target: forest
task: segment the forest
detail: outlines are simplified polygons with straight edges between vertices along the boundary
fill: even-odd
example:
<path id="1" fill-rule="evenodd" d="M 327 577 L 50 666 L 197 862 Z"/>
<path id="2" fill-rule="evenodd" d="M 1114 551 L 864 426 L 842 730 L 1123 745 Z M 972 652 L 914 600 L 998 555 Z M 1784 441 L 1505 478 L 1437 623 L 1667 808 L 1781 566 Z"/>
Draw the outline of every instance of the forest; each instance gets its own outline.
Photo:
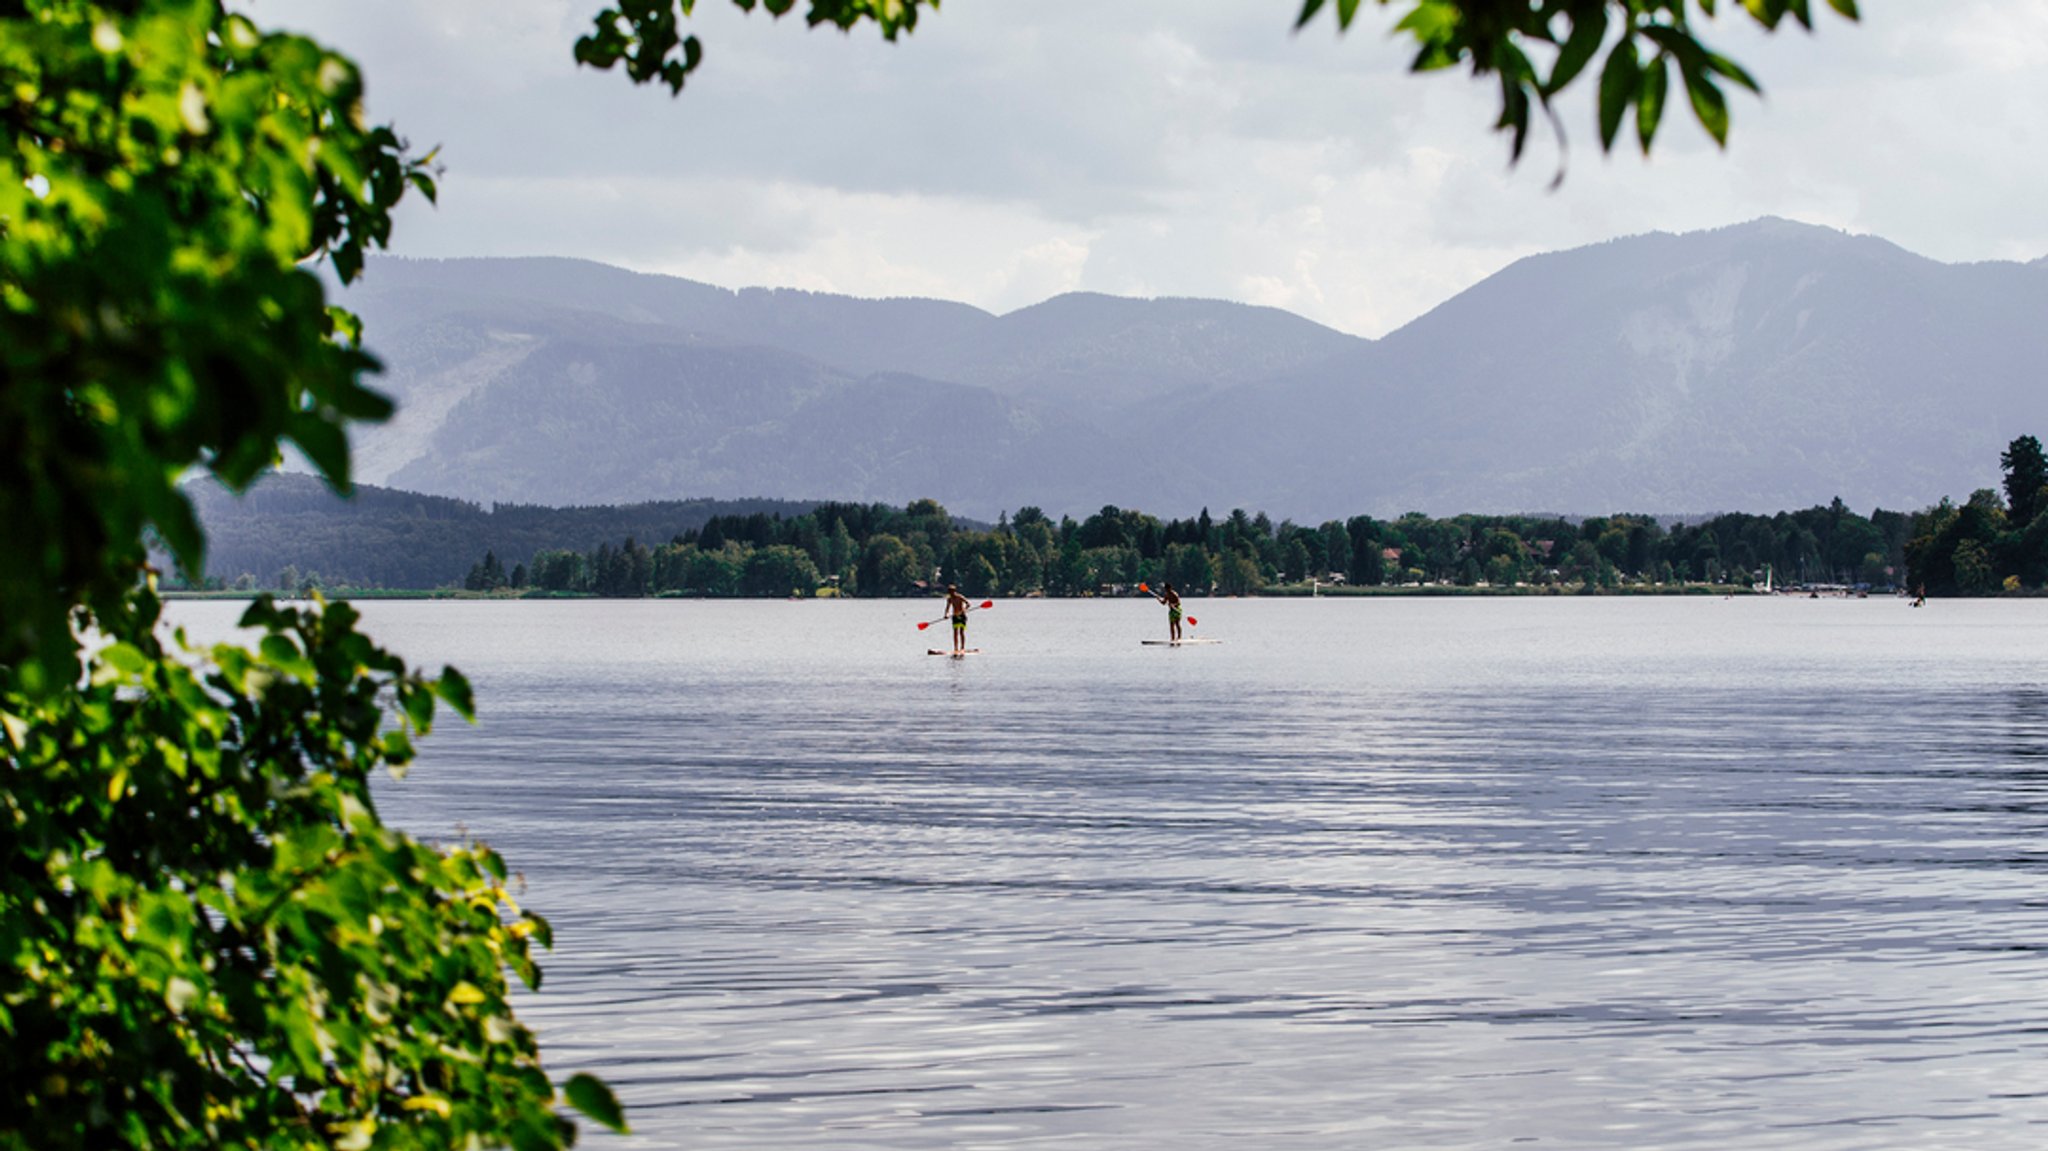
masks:
<path id="1" fill-rule="evenodd" d="M 1905 550 L 1908 586 L 1928 596 L 1978 595 L 2040 591 L 2048 582 L 2048 514 L 2048 460 L 2037 437 L 2026 435 L 2014 439 L 2000 457 L 2004 478 L 2001 490 L 1979 489 L 1960 505 L 1946 499 L 1915 517 L 1915 528 Z"/>
<path id="2" fill-rule="evenodd" d="M 1729 514 L 1667 527 L 1652 515 L 1620 515 L 1585 518 L 1463 515 L 1439 519 L 1416 513 L 1385 521 L 1364 515 L 1307 526 L 1234 509 L 1227 516 L 1167 519 L 1109 506 L 1079 521 L 1027 507 L 987 528 L 962 526 L 935 501 L 919 500 L 904 507 L 826 503 L 793 518 L 769 514 L 718 516 L 653 547 L 632 538 L 586 550 L 547 549 L 509 567 L 491 551 L 464 578 L 467 590 L 610 596 L 906 596 L 954 583 L 969 595 L 1091 596 L 1162 580 L 1193 594 L 1247 595 L 1293 588 L 1415 587 L 1556 590 L 1748 585 L 1772 569 L 1778 582 L 1888 587 L 1896 582 L 1915 517 L 1879 510 L 1866 517 L 1834 504 L 1770 516 Z"/>
<path id="3" fill-rule="evenodd" d="M 1705 589 L 1755 586 L 1909 590 L 1935 596 L 2024 593 L 2048 586 L 2048 462 L 2036 437 L 2022 435 L 2003 452 L 2004 490 L 1986 489 L 1915 512 L 1854 512 L 1842 502 L 1768 515 L 1736 513 L 1681 519 L 1634 513 L 1578 518 L 1551 515 L 1357 516 L 1310 525 L 1244 512 L 1173 519 L 1109 505 L 1080 520 L 1025 507 L 991 525 L 956 518 L 931 498 L 905 505 L 759 500 L 694 500 L 602 508 L 481 507 L 462 501 L 366 487 L 344 501 L 306 477 L 278 477 L 237 502 L 209 492 L 198 501 L 217 542 L 203 586 L 216 589 L 447 590 L 500 594 L 642 597 L 909 596 L 951 583 L 972 595 L 1083 596 L 1115 592 L 1142 582 L 1171 582 L 1189 594 L 1243 595 L 1301 590 L 1458 589 L 1539 593 Z"/>

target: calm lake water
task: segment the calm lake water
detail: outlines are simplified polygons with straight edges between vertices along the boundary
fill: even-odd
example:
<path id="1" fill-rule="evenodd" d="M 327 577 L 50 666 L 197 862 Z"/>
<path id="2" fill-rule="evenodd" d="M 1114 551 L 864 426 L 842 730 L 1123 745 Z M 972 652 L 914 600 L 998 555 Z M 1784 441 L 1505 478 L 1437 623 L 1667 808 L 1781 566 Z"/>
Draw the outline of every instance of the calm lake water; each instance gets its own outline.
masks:
<path id="1" fill-rule="evenodd" d="M 593 1148 L 1503 1148 L 2040 1148 L 2048 1132 L 2048 604 L 1756 599 L 1190 601 L 1209 647 L 1140 647 L 1165 626 L 1151 601 L 1005 602 L 971 621 L 977 658 L 926 658 L 932 603 L 393 603 L 364 605 L 372 634 L 417 662 L 454 662 L 476 681 L 481 722 L 438 729 L 407 782 L 383 789 L 386 816 L 428 839 L 469 831 L 502 848 L 557 931 L 544 992 L 526 1002 L 557 1074 L 592 1067 L 621 1090 L 636 1134 L 585 1137 Z M 172 614 L 207 635 L 226 630 L 239 605 L 183 603 Z"/>

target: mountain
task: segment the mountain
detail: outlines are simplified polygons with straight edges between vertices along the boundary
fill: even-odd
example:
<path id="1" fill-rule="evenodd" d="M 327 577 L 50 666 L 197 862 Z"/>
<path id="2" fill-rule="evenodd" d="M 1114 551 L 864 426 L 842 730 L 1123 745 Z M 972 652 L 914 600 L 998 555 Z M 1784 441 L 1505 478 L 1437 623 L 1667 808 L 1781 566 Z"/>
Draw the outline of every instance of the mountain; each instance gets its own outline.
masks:
<path id="1" fill-rule="evenodd" d="M 1710 232 L 1637 236 L 1521 260 L 1377 342 L 1358 339 L 1274 309 L 1200 300 L 1133 300 L 1076 292 L 1001 316 L 942 300 L 867 300 L 794 290 L 729 290 L 570 260 L 377 260 L 346 301 L 362 313 L 401 415 L 357 441 L 362 479 L 482 501 L 607 502 L 699 496 L 769 496 L 899 501 L 929 495 L 970 516 L 1036 503 L 1057 514 L 1115 503 L 1163 512 L 1241 506 L 1306 520 L 1363 512 L 1780 510 L 1843 497 L 1857 506 L 1915 507 L 1997 482 L 1997 454 L 2014 435 L 2047 432 L 2048 262 L 1946 265 L 1877 239 L 1767 218 Z"/>
<path id="2" fill-rule="evenodd" d="M 393 368 L 447 364 L 440 355 L 422 362 L 415 353 L 474 344 L 482 329 L 573 330 L 592 319 L 637 327 L 651 338 L 698 345 L 776 348 L 858 375 L 894 373 L 980 386 L 1021 401 L 1048 401 L 1094 414 L 1112 413 L 1163 395 L 1249 382 L 1322 359 L 1365 342 L 1277 309 L 1194 299 L 1131 300 L 1091 293 L 1069 293 L 1000 317 L 963 304 L 923 299 L 865 299 L 787 289 L 726 290 L 672 277 L 639 274 L 576 259 L 382 260 L 348 298 L 373 331 L 408 353 L 394 357 Z"/>
<path id="3" fill-rule="evenodd" d="M 1541 506 L 1579 510 L 1780 509 L 1845 497 L 1909 508 L 1995 481 L 1997 452 L 2016 434 L 2048 430 L 2048 394 L 2038 384 L 2048 351 L 2048 276 L 2015 264 L 1941 265 L 1875 239 L 1769 219 L 1715 232 L 1644 236 L 1524 259 L 1379 342 L 1310 371 L 1226 396 L 1208 407 L 1191 439 L 1200 452 L 1240 443 L 1263 411 L 1314 413 L 1285 432 L 1287 451 L 1271 443 L 1236 482 L 1248 504 L 1336 514 L 1347 508 L 1444 512 Z M 1348 475 L 1321 463 L 1336 456 L 1348 460 Z"/>
<path id="4" fill-rule="evenodd" d="M 237 496 L 210 479 L 192 481 L 186 488 L 207 531 L 207 573 L 233 584 L 245 572 L 261 587 L 274 586 L 286 565 L 326 583 L 418 589 L 441 587 L 456 581 L 489 550 L 494 550 L 508 569 L 546 547 L 586 551 L 630 538 L 654 547 L 684 532 L 701 529 L 711 517 L 760 514 L 790 518 L 810 512 L 816 501 L 694 500 L 597 507 L 480 506 L 467 501 L 359 484 L 345 500 L 309 474 L 276 474 L 261 478 L 249 491 Z M 159 553 L 155 561 L 169 571 L 171 559 Z"/>
<path id="5" fill-rule="evenodd" d="M 991 516 L 1028 498 L 1054 508 L 1090 508 L 1190 486 L 1184 464 L 1148 451 L 1127 433 L 1155 400 L 1238 385 L 1324 358 L 1363 342 L 1277 310 L 1200 300 L 1132 301 L 1077 293 L 999 318 L 964 305 L 925 300 L 868 300 L 788 290 L 731 291 L 567 259 L 417 261 L 384 259 L 346 299 L 364 317 L 372 348 L 388 366 L 379 385 L 401 404 L 393 422 L 357 433 L 357 474 L 362 480 L 471 499 L 543 503 L 633 501 L 699 493 L 828 492 L 837 499 L 901 501 L 940 492 L 961 512 Z"/>

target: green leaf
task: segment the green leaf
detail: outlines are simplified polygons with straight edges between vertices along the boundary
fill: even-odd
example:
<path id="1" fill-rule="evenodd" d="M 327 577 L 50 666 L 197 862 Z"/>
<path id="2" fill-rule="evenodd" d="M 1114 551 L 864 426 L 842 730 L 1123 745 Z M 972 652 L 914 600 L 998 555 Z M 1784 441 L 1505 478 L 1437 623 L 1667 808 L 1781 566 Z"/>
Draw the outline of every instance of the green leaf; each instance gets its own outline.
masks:
<path id="1" fill-rule="evenodd" d="M 395 729 L 385 733 L 382 739 L 382 750 L 394 775 L 402 775 L 401 769 L 415 758 L 416 753 L 410 738 L 403 729 Z"/>
<path id="2" fill-rule="evenodd" d="M 401 683 L 398 689 L 398 697 L 401 708 L 415 728 L 423 732 L 430 730 L 434 711 L 434 697 L 430 687 L 409 681 Z"/>
<path id="3" fill-rule="evenodd" d="M 623 1134 L 630 1133 L 622 1109 L 610 1088 L 600 1080 L 586 1073 L 578 1073 L 569 1080 L 562 1091 L 566 1101 L 577 1110 L 612 1131 Z"/>
<path id="4" fill-rule="evenodd" d="M 292 422 L 290 435 L 309 460 L 338 492 L 346 493 L 350 486 L 350 462 L 347 439 L 340 427 L 315 413 L 303 413 Z"/>
<path id="5" fill-rule="evenodd" d="M 1601 76 L 1599 94 L 1599 113 L 1601 137 L 1603 150 L 1611 150 L 1625 112 L 1635 100 L 1641 72 L 1633 40 L 1624 39 L 1611 51 Z"/>
<path id="6" fill-rule="evenodd" d="M 1724 95 L 1709 77 L 1702 74 L 1687 72 L 1684 78 L 1696 117 L 1717 144 L 1725 147 L 1729 124 L 1729 115 Z"/>
<path id="7" fill-rule="evenodd" d="M 330 333 L 339 341 L 351 347 L 360 347 L 362 342 L 362 325 L 359 317 L 349 310 L 336 306 L 329 306 L 326 311 L 330 324 Z"/>
<path id="8" fill-rule="evenodd" d="M 1397 31 L 1406 32 L 1426 48 L 1447 56 L 1453 63 L 1460 55 L 1454 47 L 1461 24 L 1462 15 L 1457 5 L 1446 0 L 1422 0 L 1394 26 Z"/>
<path id="9" fill-rule="evenodd" d="M 1640 144 L 1645 154 L 1649 152 L 1663 112 L 1669 85 L 1669 68 L 1667 59 L 1661 55 L 1651 61 L 1642 74 L 1642 83 L 1637 102 L 1637 128 Z"/>
<path id="10" fill-rule="evenodd" d="M 1609 24 L 1605 6 L 1572 18 L 1572 30 L 1561 50 L 1543 89 L 1546 98 L 1559 92 L 1576 79 L 1597 53 L 1604 39 Z"/>
<path id="11" fill-rule="evenodd" d="M 264 637 L 259 645 L 260 652 L 271 665 L 304 682 L 313 682 L 317 677 L 316 670 L 294 641 L 287 636 L 273 633 Z"/>
<path id="12" fill-rule="evenodd" d="M 98 656 L 100 662 L 117 670 L 130 677 L 139 677 L 150 662 L 147 656 L 138 648 L 132 644 L 122 642 L 113 644 L 101 650 Z"/>
<path id="13" fill-rule="evenodd" d="M 432 690 L 466 720 L 474 722 L 475 716 L 473 692 L 470 683 L 458 670 L 451 666 L 444 666 L 440 678 L 432 682 Z"/>
<path id="14" fill-rule="evenodd" d="M 1755 78 L 1733 60 L 1719 54 L 1708 52 L 1706 58 L 1708 68 L 1713 72 L 1726 77 L 1735 83 L 1753 93 L 1761 94 L 1761 89 Z"/>

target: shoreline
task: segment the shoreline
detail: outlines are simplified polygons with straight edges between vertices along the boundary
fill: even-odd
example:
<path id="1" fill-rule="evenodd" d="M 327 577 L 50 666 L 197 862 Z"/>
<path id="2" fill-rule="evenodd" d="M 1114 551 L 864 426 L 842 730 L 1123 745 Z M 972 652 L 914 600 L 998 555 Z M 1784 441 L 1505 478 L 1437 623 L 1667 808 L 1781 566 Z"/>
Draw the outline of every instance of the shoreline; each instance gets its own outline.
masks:
<path id="1" fill-rule="evenodd" d="M 1287 585 L 1267 588 L 1243 597 L 1188 595 L 1189 601 L 1272 598 L 1276 599 L 1412 597 L 1429 598 L 1648 597 L 1903 598 L 1897 591 L 1874 591 L 1865 597 L 1842 591 L 1777 590 L 1768 593 L 1740 585 L 1706 584 L 1674 584 L 1588 588 L 1583 586 L 1531 585 L 1508 587 L 1442 585 L 1403 585 L 1370 587 Z M 864 599 L 914 601 L 925 597 L 761 596 L 717 596 L 660 595 L 637 597 L 608 597 L 585 593 L 482 592 L 452 589 L 322 589 L 320 594 L 330 600 L 561 601 L 653 599 L 788 601 L 856 601 Z M 166 589 L 159 592 L 164 600 L 221 601 L 250 601 L 265 593 L 283 602 L 308 600 L 311 596 L 270 591 Z M 1078 596 L 1021 595 L 1004 598 L 1017 599 L 1109 600 L 1144 597 L 1136 595 L 1091 594 Z M 2003 592 L 1983 596 L 1947 598 L 2038 598 L 2038 594 Z"/>

